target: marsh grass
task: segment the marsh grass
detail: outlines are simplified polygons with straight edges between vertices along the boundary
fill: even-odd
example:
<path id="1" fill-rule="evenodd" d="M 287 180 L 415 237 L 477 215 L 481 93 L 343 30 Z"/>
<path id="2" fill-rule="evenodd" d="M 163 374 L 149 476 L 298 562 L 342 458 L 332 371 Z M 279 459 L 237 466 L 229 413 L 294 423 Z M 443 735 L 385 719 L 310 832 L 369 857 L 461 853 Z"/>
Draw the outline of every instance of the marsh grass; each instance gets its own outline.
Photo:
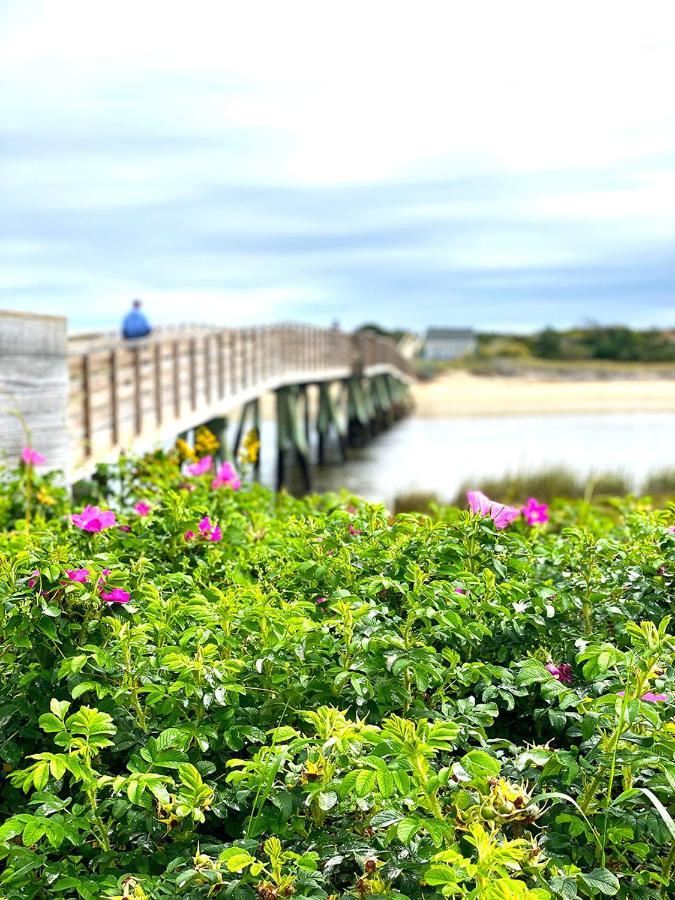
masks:
<path id="1" fill-rule="evenodd" d="M 466 507 L 466 491 L 478 488 L 489 496 L 509 504 L 523 503 L 528 497 L 535 497 L 540 501 L 549 503 L 556 498 L 598 500 L 609 497 L 623 497 L 635 492 L 635 487 L 628 475 L 619 471 L 594 473 L 589 476 L 583 476 L 564 466 L 557 466 L 531 471 L 512 472 L 500 477 L 478 478 L 463 482 L 453 498 L 444 497 L 435 492 L 421 491 L 412 491 L 399 494 L 395 497 L 393 512 L 430 512 L 434 506 L 452 505 Z M 639 493 L 662 501 L 675 497 L 675 468 L 655 472 L 650 475 Z"/>

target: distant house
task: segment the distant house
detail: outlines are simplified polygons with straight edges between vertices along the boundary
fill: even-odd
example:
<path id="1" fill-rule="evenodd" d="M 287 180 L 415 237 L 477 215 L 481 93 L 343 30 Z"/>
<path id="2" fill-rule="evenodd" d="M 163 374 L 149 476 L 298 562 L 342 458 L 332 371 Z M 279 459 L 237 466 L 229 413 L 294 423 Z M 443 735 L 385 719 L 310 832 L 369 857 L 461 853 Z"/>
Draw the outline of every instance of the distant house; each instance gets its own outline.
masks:
<path id="1" fill-rule="evenodd" d="M 427 331 L 422 354 L 427 359 L 442 361 L 454 359 L 473 352 L 476 347 L 476 338 L 472 329 L 437 328 L 429 328 Z"/>

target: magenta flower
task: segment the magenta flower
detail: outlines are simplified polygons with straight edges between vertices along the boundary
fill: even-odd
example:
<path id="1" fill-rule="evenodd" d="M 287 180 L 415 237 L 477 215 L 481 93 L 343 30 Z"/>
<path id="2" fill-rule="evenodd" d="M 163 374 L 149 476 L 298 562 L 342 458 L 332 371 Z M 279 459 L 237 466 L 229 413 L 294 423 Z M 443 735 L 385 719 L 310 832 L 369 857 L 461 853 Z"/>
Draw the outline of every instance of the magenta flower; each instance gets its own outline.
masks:
<path id="1" fill-rule="evenodd" d="M 458 587 L 453 590 L 457 594 L 464 595 L 467 593 L 466 589 L 465 589 L 461 587 Z"/>
<path id="2" fill-rule="evenodd" d="M 108 592 L 101 591 L 101 598 L 108 603 L 128 603 L 130 600 L 130 594 L 127 592 L 119 588 L 115 588 Z"/>
<path id="3" fill-rule="evenodd" d="M 222 538 L 222 532 L 219 525 L 211 522 L 209 516 L 205 516 L 198 524 L 199 531 L 203 539 L 213 542 L 219 542 Z M 187 532 L 184 536 L 187 541 L 194 537 L 194 532 Z M 190 534 L 190 538 L 186 536 Z"/>
<path id="4" fill-rule="evenodd" d="M 532 526 L 536 524 L 543 524 L 547 522 L 549 518 L 548 509 L 548 505 L 544 503 L 539 503 L 536 498 L 530 497 L 522 508 L 522 513 L 528 525 Z"/>
<path id="5" fill-rule="evenodd" d="M 150 512 L 152 508 L 149 504 L 143 501 L 139 501 L 134 505 L 134 509 L 139 516 L 143 517 L 147 516 Z"/>
<path id="6" fill-rule="evenodd" d="M 31 573 L 31 577 L 28 580 L 28 585 L 30 588 L 34 588 L 38 581 L 40 577 L 40 571 L 37 569 Z"/>
<path id="7" fill-rule="evenodd" d="M 95 506 L 88 506 L 83 509 L 82 513 L 71 515 L 71 521 L 80 529 L 90 532 L 99 532 L 115 525 L 116 521 L 115 512 L 108 510 L 102 510 Z"/>
<path id="8" fill-rule="evenodd" d="M 501 530 L 505 528 L 520 516 L 520 509 L 493 501 L 480 491 L 467 491 L 467 498 L 471 511 L 475 514 L 479 514 L 483 516 L 490 516 L 493 520 L 497 529 Z"/>
<path id="9" fill-rule="evenodd" d="M 230 462 L 226 461 L 219 466 L 216 476 L 211 483 L 212 490 L 224 486 L 228 486 L 233 490 L 237 490 L 241 487 L 241 482 L 234 468 Z"/>
<path id="10" fill-rule="evenodd" d="M 79 583 L 83 583 L 87 582 L 89 577 L 89 573 L 88 569 L 84 568 L 83 569 L 67 570 L 66 574 L 69 580 L 75 582 Z"/>
<path id="11" fill-rule="evenodd" d="M 315 602 L 317 606 L 326 603 L 328 598 L 324 597 L 318 597 Z"/>
<path id="12" fill-rule="evenodd" d="M 551 663 L 545 665 L 546 670 L 557 680 L 564 684 L 572 684 L 573 682 L 572 669 L 569 663 L 561 663 L 558 665 Z"/>
<path id="13" fill-rule="evenodd" d="M 195 538 L 195 536 L 196 536 L 194 531 L 189 530 L 184 533 L 183 537 L 185 541 L 189 541 Z"/>
<path id="14" fill-rule="evenodd" d="M 656 694 L 652 692 L 648 691 L 642 695 L 640 699 L 645 702 L 665 702 L 668 700 L 668 696 L 665 694 Z M 622 697 L 626 694 L 623 690 L 616 693 Z"/>
<path id="15" fill-rule="evenodd" d="M 667 529 L 668 532 L 675 533 L 675 525 L 671 526 Z"/>
<path id="16" fill-rule="evenodd" d="M 363 532 L 362 531 L 354 526 L 355 525 L 350 524 L 348 528 L 349 533 L 351 536 L 355 536 L 359 535 Z"/>
<path id="17" fill-rule="evenodd" d="M 129 533 L 131 532 L 131 528 L 130 526 L 125 524 L 122 524 L 118 526 L 120 531 L 124 532 L 125 533 Z"/>
<path id="18" fill-rule="evenodd" d="M 208 455 L 198 461 L 187 466 L 186 471 L 189 476 L 201 476 L 210 470 L 212 465 L 212 456 Z"/>
<path id="19" fill-rule="evenodd" d="M 31 447 L 28 446 L 23 448 L 22 453 L 22 459 L 25 464 L 32 466 L 41 465 L 46 462 L 46 457 Z"/>

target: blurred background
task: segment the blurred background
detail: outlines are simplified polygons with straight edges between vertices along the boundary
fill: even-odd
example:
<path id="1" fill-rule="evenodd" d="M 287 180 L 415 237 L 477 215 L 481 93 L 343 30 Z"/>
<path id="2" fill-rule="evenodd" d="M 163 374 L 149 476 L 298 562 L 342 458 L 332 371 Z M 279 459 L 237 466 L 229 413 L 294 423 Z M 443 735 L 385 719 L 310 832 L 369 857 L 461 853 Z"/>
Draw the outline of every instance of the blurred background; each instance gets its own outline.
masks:
<path id="1" fill-rule="evenodd" d="M 0 186 L 1 196 L 0 307 L 13 312 L 67 317 L 68 335 L 81 346 L 99 331 L 117 334 L 134 297 L 154 330 L 181 324 L 236 329 L 289 321 L 385 338 L 410 363 L 415 411 L 353 447 L 347 462 L 316 469 L 315 489 L 343 488 L 403 509 L 456 498 L 468 486 L 488 486 L 504 497 L 675 492 L 675 10 L 671 3 L 508 3 L 190 3 L 6 0 L 0 4 Z M 277 422 L 272 404 L 262 404 L 262 480 L 273 484 Z"/>

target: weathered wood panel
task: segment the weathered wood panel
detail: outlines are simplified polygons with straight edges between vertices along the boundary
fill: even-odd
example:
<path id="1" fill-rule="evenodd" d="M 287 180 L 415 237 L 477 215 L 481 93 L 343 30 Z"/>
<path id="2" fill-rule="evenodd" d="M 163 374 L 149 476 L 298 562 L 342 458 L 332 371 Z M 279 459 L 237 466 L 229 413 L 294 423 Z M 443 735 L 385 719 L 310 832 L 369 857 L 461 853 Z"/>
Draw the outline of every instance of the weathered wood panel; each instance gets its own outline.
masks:
<path id="1" fill-rule="evenodd" d="M 29 430 L 31 444 L 46 457 L 48 466 L 67 469 L 69 450 L 67 426 L 68 390 L 68 375 L 66 319 L 61 317 L 43 316 L 0 311 L 0 451 L 8 462 L 16 461 L 28 440 L 25 428 Z"/>

